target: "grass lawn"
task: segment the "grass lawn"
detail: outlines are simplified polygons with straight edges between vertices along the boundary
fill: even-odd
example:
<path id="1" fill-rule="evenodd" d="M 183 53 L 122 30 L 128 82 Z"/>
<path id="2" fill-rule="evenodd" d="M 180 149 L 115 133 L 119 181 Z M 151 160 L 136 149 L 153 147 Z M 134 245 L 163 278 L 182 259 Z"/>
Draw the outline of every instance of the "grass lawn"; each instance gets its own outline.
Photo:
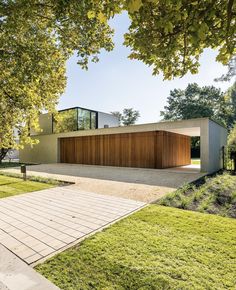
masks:
<path id="1" fill-rule="evenodd" d="M 46 262 L 36 267 L 37 271 L 53 282 L 63 290 L 90 289 L 143 289 L 177 289 L 181 290 L 200 289 L 235 289 L 236 281 L 236 220 L 218 216 L 188 211 L 156 205 L 150 205 L 129 217 L 122 220 L 90 238 L 50 259 Z"/>
<path id="2" fill-rule="evenodd" d="M 191 164 L 198 165 L 202 164 L 201 163 L 200 159 L 191 159 Z"/>
<path id="3" fill-rule="evenodd" d="M 225 173 L 212 177 L 206 178 L 205 183 L 200 186 L 195 186 L 190 184 L 183 187 L 174 192 L 167 195 L 162 198 L 158 203 L 162 205 L 197 211 L 208 213 L 217 214 L 222 216 L 226 216 L 236 218 L 236 176 Z"/>
<path id="4" fill-rule="evenodd" d="M 0 176 L 0 198 L 21 194 L 23 193 L 35 191 L 50 188 L 54 186 L 56 185 L 32 181 L 23 181 L 22 179 L 1 175 Z"/>
<path id="5" fill-rule="evenodd" d="M 2 161 L 4 162 L 0 163 L 0 169 L 3 168 L 17 167 L 21 165 L 22 164 L 18 162 L 14 162 Z"/>

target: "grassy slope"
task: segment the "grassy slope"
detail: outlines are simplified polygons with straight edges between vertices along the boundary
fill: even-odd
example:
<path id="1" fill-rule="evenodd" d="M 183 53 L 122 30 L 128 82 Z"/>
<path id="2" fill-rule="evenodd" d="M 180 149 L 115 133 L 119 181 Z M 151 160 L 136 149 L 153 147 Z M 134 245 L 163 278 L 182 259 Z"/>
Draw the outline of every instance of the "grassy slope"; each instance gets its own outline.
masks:
<path id="1" fill-rule="evenodd" d="M 31 181 L 23 181 L 23 180 L 19 178 L 15 178 L 6 176 L 0 175 L 0 198 L 21 194 L 23 193 L 35 191 L 49 188 L 53 186 L 54 185 L 49 184 Z"/>
<path id="2" fill-rule="evenodd" d="M 180 289 L 222 289 L 235 289 L 236 281 L 236 220 L 210 215 L 159 206 L 151 205 L 88 239 L 81 244 L 65 251 L 36 267 L 38 271 L 64 290 L 89 289 Z"/>
<path id="3" fill-rule="evenodd" d="M 221 175 L 217 175 L 217 177 L 207 178 L 205 184 L 197 188 L 191 185 L 188 185 L 174 192 L 167 195 L 160 200 L 159 204 L 169 206 L 186 209 L 199 211 L 201 212 L 217 214 L 224 216 L 232 217 L 236 218 L 236 177 L 228 174 Z"/>

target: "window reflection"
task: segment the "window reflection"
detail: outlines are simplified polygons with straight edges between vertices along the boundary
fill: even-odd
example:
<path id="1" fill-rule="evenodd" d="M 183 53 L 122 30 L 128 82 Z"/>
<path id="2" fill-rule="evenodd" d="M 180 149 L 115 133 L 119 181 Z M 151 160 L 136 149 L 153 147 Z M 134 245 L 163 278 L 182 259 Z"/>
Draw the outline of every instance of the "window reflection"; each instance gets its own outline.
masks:
<path id="1" fill-rule="evenodd" d="M 97 127 L 97 112 L 94 112 L 89 110 L 78 108 L 72 108 L 74 109 L 70 109 L 57 112 L 59 113 L 54 117 L 53 118 L 53 133 L 58 133 L 69 132 L 79 130 L 83 130 L 96 129 Z"/>
<path id="2" fill-rule="evenodd" d="M 77 109 L 71 109 L 63 111 L 62 111 L 58 113 L 55 117 L 53 121 L 53 132 L 56 133 L 68 132 L 77 130 Z"/>
<path id="3" fill-rule="evenodd" d="M 86 130 L 90 129 L 91 126 L 90 121 L 90 111 L 82 109 L 78 109 L 78 130 Z"/>
<path id="4" fill-rule="evenodd" d="M 97 116 L 96 112 L 91 112 L 91 129 L 96 129 L 97 127 Z"/>

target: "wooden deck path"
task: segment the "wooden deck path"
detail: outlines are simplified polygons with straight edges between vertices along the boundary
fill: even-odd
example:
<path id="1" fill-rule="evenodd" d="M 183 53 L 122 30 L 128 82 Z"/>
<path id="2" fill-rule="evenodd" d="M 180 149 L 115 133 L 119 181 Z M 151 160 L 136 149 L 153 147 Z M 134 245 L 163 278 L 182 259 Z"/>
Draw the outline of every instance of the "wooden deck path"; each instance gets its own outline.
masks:
<path id="1" fill-rule="evenodd" d="M 0 200 L 0 243 L 28 264 L 34 264 L 45 258 L 65 249 L 90 234 L 98 230 L 144 206 L 145 203 L 132 200 L 82 191 L 77 188 L 73 185 L 53 188 L 6 198 Z"/>

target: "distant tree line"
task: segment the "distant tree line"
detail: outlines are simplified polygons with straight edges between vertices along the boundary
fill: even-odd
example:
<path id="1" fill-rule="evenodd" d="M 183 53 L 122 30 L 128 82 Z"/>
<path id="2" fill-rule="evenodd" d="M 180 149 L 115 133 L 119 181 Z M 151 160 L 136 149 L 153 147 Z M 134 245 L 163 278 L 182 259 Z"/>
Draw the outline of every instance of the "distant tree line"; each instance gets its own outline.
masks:
<path id="1" fill-rule="evenodd" d="M 112 114 L 118 118 L 119 123 L 120 127 L 121 125 L 125 126 L 134 125 L 140 116 L 140 112 L 137 110 L 132 109 L 134 108 L 124 108 L 122 112 L 116 111 L 111 112 L 111 114 Z"/>

